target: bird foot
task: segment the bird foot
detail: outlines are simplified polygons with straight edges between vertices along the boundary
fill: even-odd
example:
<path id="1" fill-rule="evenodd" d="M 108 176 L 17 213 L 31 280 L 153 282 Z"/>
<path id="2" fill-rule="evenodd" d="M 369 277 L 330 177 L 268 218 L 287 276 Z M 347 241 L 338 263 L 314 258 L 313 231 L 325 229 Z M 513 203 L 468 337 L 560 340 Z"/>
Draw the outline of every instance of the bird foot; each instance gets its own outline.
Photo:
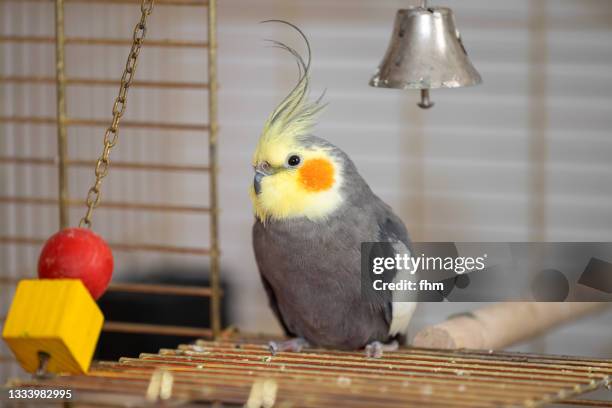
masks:
<path id="1" fill-rule="evenodd" d="M 289 340 L 279 342 L 271 341 L 268 343 L 268 347 L 272 355 L 274 355 L 279 352 L 289 351 L 294 352 L 301 352 L 305 348 L 311 347 L 308 341 L 302 338 L 294 338 Z"/>
<path id="2" fill-rule="evenodd" d="M 365 351 L 366 357 L 371 358 L 381 358 L 385 351 L 395 351 L 399 349 L 399 344 L 396 339 L 389 343 L 385 344 L 379 341 L 375 341 L 365 346 Z"/>

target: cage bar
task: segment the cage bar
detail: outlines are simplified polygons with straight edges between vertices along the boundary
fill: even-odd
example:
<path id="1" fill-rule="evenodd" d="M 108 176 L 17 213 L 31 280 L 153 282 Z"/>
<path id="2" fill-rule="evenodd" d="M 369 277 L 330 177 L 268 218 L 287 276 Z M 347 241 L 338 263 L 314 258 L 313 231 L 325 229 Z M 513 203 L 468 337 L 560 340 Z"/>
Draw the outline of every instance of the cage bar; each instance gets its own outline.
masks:
<path id="1" fill-rule="evenodd" d="M 208 49 L 208 81 L 209 85 L 208 100 L 208 108 L 210 128 L 209 133 L 209 164 L 210 170 L 209 175 L 210 225 L 210 268 L 211 284 L 213 291 L 211 298 L 211 317 L 212 331 L 215 338 L 221 334 L 220 268 L 219 261 L 220 254 L 219 250 L 218 203 L 217 175 L 218 171 L 217 148 L 218 124 L 217 120 L 218 110 L 217 83 L 217 62 L 216 0 L 209 0 L 208 15 L 208 41 L 210 45 Z"/>
<path id="2" fill-rule="evenodd" d="M 64 22 L 64 0 L 55 0 L 55 41 L 56 53 L 56 85 L 57 113 L 56 117 L 57 121 L 58 178 L 59 212 L 59 223 L 60 229 L 66 228 L 69 224 L 68 201 L 67 156 L 68 145 L 66 122 L 67 115 L 66 110 L 66 92 L 65 69 L 65 45 Z"/>
<path id="3" fill-rule="evenodd" d="M 109 242 L 109 246 L 114 250 L 123 251 L 133 251 L 154 252 L 165 253 L 184 254 L 206 256 L 210 255 L 210 251 L 208 248 L 175 246 L 158 244 L 126 243 L 113 243 Z M 45 243 L 45 239 L 41 238 L 22 236 L 12 236 L 2 235 L 0 238 L 0 244 L 10 244 L 23 245 L 40 246 Z"/>
<path id="4" fill-rule="evenodd" d="M 185 131 L 209 131 L 209 126 L 205 124 L 193 124 L 185 123 L 163 122 L 121 121 L 122 128 L 129 128 L 152 129 L 162 130 Z M 57 119 L 53 117 L 39 116 L 24 116 L 12 115 L 10 116 L 0 116 L 0 122 L 28 125 L 34 124 L 39 125 L 56 125 Z M 65 118 L 65 126 L 101 127 L 106 127 L 108 121 L 104 119 L 82 118 Z"/>
<path id="5" fill-rule="evenodd" d="M 196 6 L 200 7 L 208 5 L 208 0 L 156 0 L 155 5 L 174 6 Z M 117 5 L 126 4 L 140 4 L 140 0 L 64 0 L 65 3 L 71 3 L 92 4 L 92 3 Z M 0 0 L 0 2 L 8 3 L 9 2 L 19 2 L 42 3 L 49 3 L 53 0 Z"/>
<path id="6" fill-rule="evenodd" d="M 187 213 L 210 213 L 210 208 L 202 206 L 188 206 L 172 204 L 144 203 L 138 203 L 119 201 L 112 201 L 106 200 L 100 203 L 100 208 L 114 209 L 119 210 L 132 210 L 147 211 L 164 212 Z M 31 197 L 5 196 L 0 196 L 0 203 L 15 204 L 42 205 L 58 205 L 60 201 L 55 198 Z M 67 198 L 66 203 L 67 206 L 76 207 L 83 207 L 84 199 Z"/>
<path id="7" fill-rule="evenodd" d="M 161 294 L 166 295 L 195 296 L 206 297 L 210 297 L 212 293 L 211 289 L 207 287 L 198 287 L 160 284 L 146 284 L 124 283 L 114 283 L 109 286 L 109 291 L 132 293 Z"/>
<path id="8" fill-rule="evenodd" d="M 170 295 L 205 297 L 210 297 L 212 292 L 211 288 L 207 287 L 200 287 L 162 284 L 120 283 L 111 283 L 108 288 L 108 291 L 114 292 L 137 293 L 149 294 Z M 6 277 L 0 277 L 0 285 L 17 285 L 21 279 Z M 0 316 L 0 321 L 5 320 L 6 316 Z M 35 279 L 35 277 L 30 277 L 30 279 Z M 28 277 L 24 277 L 23 278 L 28 279 Z"/>
<path id="9" fill-rule="evenodd" d="M 168 172 L 209 172 L 209 166 L 193 165 L 169 164 L 161 163 L 148 163 L 125 161 L 112 161 L 112 168 L 130 170 L 146 170 Z M 0 164 L 32 165 L 43 166 L 55 166 L 57 162 L 56 158 L 33 157 L 18 157 L 0 156 Z M 95 161 L 91 160 L 70 159 L 66 162 L 72 167 L 82 167 L 91 168 L 95 166 Z"/>
<path id="10" fill-rule="evenodd" d="M 114 38 L 99 38 L 77 37 L 65 37 L 64 41 L 65 45 L 83 45 L 106 46 L 130 46 L 132 43 L 132 39 Z M 183 40 L 167 39 L 146 39 L 147 46 L 152 47 L 187 48 L 204 48 L 209 47 L 207 43 L 203 42 Z M 55 37 L 45 36 L 0 35 L 0 43 L 22 43 L 45 44 L 52 44 L 56 42 Z"/>
<path id="11" fill-rule="evenodd" d="M 136 87 L 164 89 L 184 89 L 188 90 L 199 89 L 208 89 L 208 84 L 200 82 L 174 81 L 152 80 L 134 80 L 132 85 Z M 36 76 L 18 76 L 12 75 L 6 76 L 0 75 L 0 83 L 27 84 L 56 84 L 56 79 L 52 77 Z M 114 87 L 120 84 L 120 80 L 113 79 L 66 77 L 65 84 L 69 86 L 110 86 Z"/>
<path id="12" fill-rule="evenodd" d="M 213 332 L 209 329 L 192 327 L 180 326 L 163 325 L 134 323 L 108 321 L 104 323 L 103 331 L 108 332 L 122 333 L 141 334 L 166 335 L 175 336 L 198 337 L 211 337 Z"/>

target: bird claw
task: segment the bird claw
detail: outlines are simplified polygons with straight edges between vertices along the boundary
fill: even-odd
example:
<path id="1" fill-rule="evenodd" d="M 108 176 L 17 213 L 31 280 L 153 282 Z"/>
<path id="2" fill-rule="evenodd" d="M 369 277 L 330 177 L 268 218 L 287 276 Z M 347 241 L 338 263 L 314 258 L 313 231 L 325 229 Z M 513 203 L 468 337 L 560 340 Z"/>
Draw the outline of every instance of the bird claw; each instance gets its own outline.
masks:
<path id="1" fill-rule="evenodd" d="M 379 341 L 375 341 L 366 345 L 365 350 L 366 357 L 371 358 L 381 358 L 385 351 L 394 351 L 398 350 L 399 346 L 398 340 L 393 340 L 391 343 L 385 344 Z"/>
<path id="2" fill-rule="evenodd" d="M 382 346 L 381 342 L 376 341 L 366 345 L 365 349 L 365 353 L 367 358 L 381 358 L 383 354 Z"/>
<path id="3" fill-rule="evenodd" d="M 296 338 L 288 340 L 279 342 L 271 341 L 268 344 L 268 348 L 271 354 L 275 355 L 279 352 L 289 351 L 294 352 L 301 352 L 305 348 L 309 347 L 310 345 L 305 339 L 301 338 Z"/>

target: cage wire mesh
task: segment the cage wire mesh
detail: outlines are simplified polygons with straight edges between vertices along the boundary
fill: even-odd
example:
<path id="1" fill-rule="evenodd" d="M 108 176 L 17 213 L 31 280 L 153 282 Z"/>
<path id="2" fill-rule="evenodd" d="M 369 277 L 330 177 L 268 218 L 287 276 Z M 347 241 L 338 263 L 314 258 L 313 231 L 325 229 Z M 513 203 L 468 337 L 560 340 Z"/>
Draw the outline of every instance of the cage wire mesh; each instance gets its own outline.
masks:
<path id="1" fill-rule="evenodd" d="M 210 338 L 220 331 L 220 304 L 217 212 L 217 150 L 216 4 L 214 0 L 157 0 L 151 18 L 125 116 L 121 122 L 119 141 L 111 158 L 109 174 L 102 188 L 104 194 L 94 220 L 95 230 L 107 239 L 116 256 L 116 269 L 122 269 L 122 260 L 137 264 L 141 253 L 152 255 L 148 264 L 153 264 L 162 257 L 187 257 L 200 266 L 208 258 L 209 287 L 196 287 L 162 284 L 112 283 L 108 291 L 158 295 L 204 297 L 209 299 L 211 327 L 207 328 L 107 321 L 103 330 L 107 332 L 171 335 Z M 41 98 L 40 106 L 23 106 L 17 98 L 15 105 L 2 110 L 0 121 L 8 132 L 3 142 L 0 165 L 9 170 L 4 177 L 18 186 L 12 189 L 7 182 L 0 193 L 4 219 L 17 218 L 20 226 L 8 221 L 0 231 L 0 241 L 4 262 L 0 277 L 2 304 L 0 319 L 4 321 L 15 285 L 21 279 L 35 276 L 37 253 L 47 237 L 57 230 L 59 208 L 59 227 L 75 226 L 84 212 L 84 196 L 92 180 L 97 158 L 102 150 L 102 135 L 111 122 L 110 112 L 119 84 L 124 62 L 133 41 L 131 31 L 140 16 L 140 0 L 100 1 L 32 1 L 25 2 L 4 1 L 0 4 L 25 18 L 26 24 L 6 28 L 14 31 L 0 35 L 0 42 L 17 60 L 12 70 L 0 73 L 0 83 L 16 95 L 21 91 Z M 165 235 L 163 227 L 182 216 L 206 218 L 203 227 L 192 241 L 177 245 Z M 174 184 L 184 177 L 198 177 L 206 180 L 194 203 L 177 203 Z M 193 54 L 198 55 L 199 75 L 188 79 L 167 67 Z M 183 121 L 167 107 L 181 101 L 199 110 L 204 121 L 197 123 Z M 188 37 L 181 27 L 181 18 L 188 14 L 194 19 L 200 19 L 203 30 Z M 184 148 L 194 150 L 189 163 L 177 160 L 171 139 L 185 139 Z M 34 51 L 42 66 L 25 66 L 21 47 Z M 39 34 L 31 22 L 48 17 L 55 25 L 42 24 Z M 0 364 L 5 366 L 14 360 L 3 346 Z M 130 229 L 143 227 L 153 229 L 136 234 Z M 49 155 L 53 143 L 57 143 L 57 155 Z M 153 236 L 154 242 L 142 242 L 141 236 Z M 156 103 L 155 96 L 164 99 L 164 104 Z M 138 223 L 130 225 L 130 218 L 137 218 Z M 154 217 L 154 222 L 144 221 L 147 216 Z M 154 38 L 161 31 L 166 38 Z"/>

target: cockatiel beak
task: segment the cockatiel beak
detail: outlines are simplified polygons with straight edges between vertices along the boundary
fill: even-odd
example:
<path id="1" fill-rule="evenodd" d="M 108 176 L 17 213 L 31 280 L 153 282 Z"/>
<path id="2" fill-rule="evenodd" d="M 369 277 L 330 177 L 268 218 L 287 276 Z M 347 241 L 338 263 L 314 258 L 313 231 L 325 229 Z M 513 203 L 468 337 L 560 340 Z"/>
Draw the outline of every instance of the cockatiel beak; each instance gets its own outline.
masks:
<path id="1" fill-rule="evenodd" d="M 256 194 L 260 194 L 261 190 L 261 183 L 264 177 L 268 176 L 273 174 L 273 170 L 268 162 L 262 162 L 257 164 L 254 168 L 255 174 L 253 183 L 254 189 Z"/>

